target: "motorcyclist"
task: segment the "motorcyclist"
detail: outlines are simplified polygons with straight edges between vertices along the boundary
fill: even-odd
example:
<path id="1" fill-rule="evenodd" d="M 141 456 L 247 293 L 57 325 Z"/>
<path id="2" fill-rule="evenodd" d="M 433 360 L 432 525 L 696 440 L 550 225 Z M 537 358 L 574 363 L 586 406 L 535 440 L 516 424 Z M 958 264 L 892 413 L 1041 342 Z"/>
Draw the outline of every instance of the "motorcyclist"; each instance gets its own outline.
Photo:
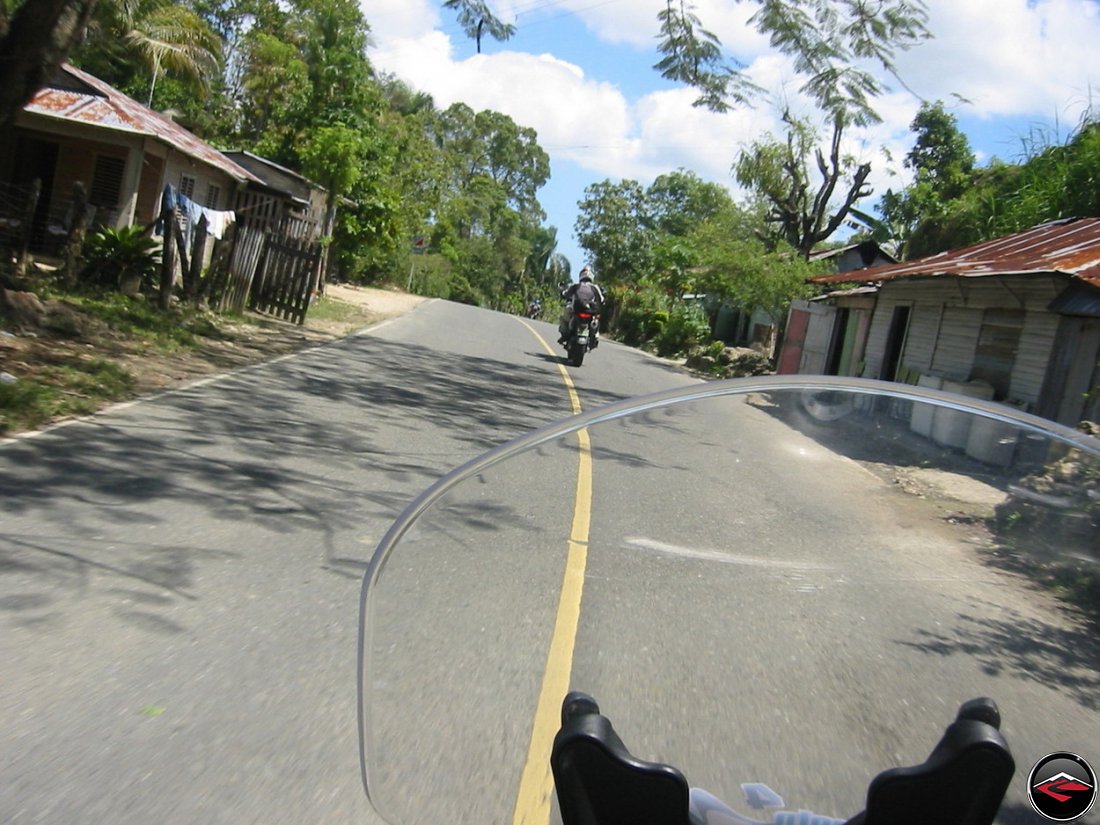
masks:
<path id="1" fill-rule="evenodd" d="M 575 304 L 594 303 L 601 308 L 605 300 L 601 290 L 594 282 L 594 277 L 589 267 L 585 266 L 580 271 L 578 281 L 562 291 L 561 296 L 565 302 L 559 326 L 559 335 L 558 344 L 566 344 L 573 319 Z M 592 340 L 591 348 L 595 348 L 598 343 L 598 329 Z"/>

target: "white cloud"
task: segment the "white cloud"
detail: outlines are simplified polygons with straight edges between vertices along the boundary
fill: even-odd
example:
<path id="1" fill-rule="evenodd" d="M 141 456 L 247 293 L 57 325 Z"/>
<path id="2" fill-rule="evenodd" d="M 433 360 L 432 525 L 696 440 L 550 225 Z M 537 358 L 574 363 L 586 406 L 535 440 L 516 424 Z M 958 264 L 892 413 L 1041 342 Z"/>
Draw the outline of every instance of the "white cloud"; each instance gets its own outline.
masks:
<path id="1" fill-rule="evenodd" d="M 755 107 L 719 116 L 691 105 L 696 95 L 685 89 L 664 89 L 629 99 L 612 75 L 593 77 L 582 67 L 553 55 L 508 51 L 508 43 L 495 44 L 490 53 L 462 58 L 456 53 L 470 54 L 469 43 L 454 43 L 439 27 L 454 20 L 440 11 L 440 0 L 364 0 L 364 10 L 374 32 L 373 63 L 432 95 L 440 108 L 461 100 L 476 109 L 497 109 L 536 131 L 556 166 L 569 160 L 597 179 L 633 178 L 648 183 L 658 175 L 683 166 L 734 189 L 730 170 L 739 148 L 768 133 L 783 134 L 777 111 L 783 105 L 806 112 L 790 60 L 769 51 L 766 42 L 745 22 L 756 4 L 729 0 L 696 0 L 697 14 L 720 37 L 731 55 L 750 61 L 747 73 L 770 94 Z M 1100 83 L 1100 7 L 1091 0 L 929 0 L 930 26 L 936 38 L 897 58 L 902 75 L 917 96 L 951 102 L 955 92 L 973 102 L 955 111 L 990 118 L 1007 115 L 1057 116 L 1071 126 L 1086 103 L 1091 82 Z M 568 13 L 576 13 L 605 46 L 583 44 L 571 54 L 600 49 L 603 57 L 614 56 L 617 43 L 634 50 L 653 48 L 659 0 L 559 0 L 499 0 L 493 5 L 503 19 L 523 22 Z M 846 137 L 843 151 L 859 160 L 872 162 L 871 184 L 878 195 L 908 177 L 901 164 L 913 141 L 909 128 L 920 99 L 902 88 L 875 101 L 883 123 Z M 572 219 L 558 215 L 557 223 L 568 226 Z M 883 147 L 893 156 L 893 164 L 886 163 Z M 654 72 L 652 89 L 661 87 Z"/>
<path id="2" fill-rule="evenodd" d="M 656 14 L 661 5 L 653 0 L 614 0 L 610 2 L 594 2 L 590 0 L 555 0 L 551 2 L 534 2 L 530 0 L 497 0 L 493 5 L 502 19 L 520 26 L 534 25 L 568 14 L 575 14 L 593 34 L 605 43 L 613 45 L 622 44 L 644 47 L 651 46 L 657 27 Z"/>
<path id="3" fill-rule="evenodd" d="M 366 19 L 372 30 L 372 38 L 377 42 L 383 42 L 395 38 L 414 37 L 432 29 L 440 23 L 440 13 L 441 3 L 437 0 L 360 0 L 360 6 Z"/>
<path id="4" fill-rule="evenodd" d="M 1087 101 L 1089 84 L 1100 80 L 1100 51 L 1095 47 L 1100 34 L 1100 11 L 1092 0 L 937 0 L 931 6 L 930 27 L 936 38 L 899 57 L 899 68 L 916 93 L 927 99 L 951 101 L 956 93 L 969 100 L 974 113 L 983 117 L 1009 115 L 1064 116 L 1068 110 L 1079 114 Z"/>
<path id="5" fill-rule="evenodd" d="M 399 76 L 414 87 L 431 93 L 439 109 L 460 101 L 477 110 L 490 109 L 508 114 L 515 122 L 536 129 L 540 144 L 558 158 L 569 158 L 593 167 L 602 166 L 594 158 L 629 148 L 632 129 L 631 109 L 622 94 L 610 83 L 589 79 L 579 67 L 551 56 L 502 51 L 455 60 L 450 39 L 440 32 L 431 32 L 416 38 L 393 38 L 371 55 L 376 65 Z"/>

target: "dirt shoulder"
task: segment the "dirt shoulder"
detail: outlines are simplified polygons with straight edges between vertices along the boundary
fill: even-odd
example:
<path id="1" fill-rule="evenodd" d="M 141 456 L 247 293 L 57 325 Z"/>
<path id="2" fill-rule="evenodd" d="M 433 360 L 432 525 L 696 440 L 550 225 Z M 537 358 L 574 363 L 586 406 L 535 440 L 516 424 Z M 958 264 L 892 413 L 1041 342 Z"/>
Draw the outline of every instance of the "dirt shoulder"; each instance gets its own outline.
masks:
<path id="1" fill-rule="evenodd" d="M 304 326 L 252 313 L 239 320 L 211 314 L 207 329 L 188 345 L 165 350 L 138 336 L 121 334 L 106 325 L 81 317 L 76 309 L 57 302 L 45 302 L 52 317 L 73 318 L 68 330 L 46 325 L 27 329 L 0 323 L 0 371 L 16 382 L 30 383 L 43 380 L 60 369 L 80 368 L 83 364 L 106 362 L 117 367 L 127 376 L 124 390 L 105 400 L 92 393 L 84 394 L 76 414 L 85 414 L 115 401 L 140 397 L 335 340 L 368 326 L 407 313 L 428 299 L 395 290 L 332 284 L 326 287 L 324 298 L 309 312 Z M 32 427 L 9 423 L 0 435 L 11 435 Z M 82 396 L 80 390 L 66 389 L 69 396 Z M 50 417 L 53 422 L 70 416 L 62 414 Z"/>
<path id="2" fill-rule="evenodd" d="M 355 311 L 343 311 L 334 317 L 328 312 L 308 315 L 304 326 L 257 314 L 249 314 L 247 321 L 219 324 L 221 337 L 207 339 L 196 349 L 167 354 L 139 350 L 120 353 L 119 364 L 135 377 L 135 394 L 139 396 L 240 367 L 261 362 L 343 337 L 372 324 L 405 314 L 427 299 L 398 291 L 345 285 L 328 285 L 325 292 L 326 300 L 349 304 Z"/>

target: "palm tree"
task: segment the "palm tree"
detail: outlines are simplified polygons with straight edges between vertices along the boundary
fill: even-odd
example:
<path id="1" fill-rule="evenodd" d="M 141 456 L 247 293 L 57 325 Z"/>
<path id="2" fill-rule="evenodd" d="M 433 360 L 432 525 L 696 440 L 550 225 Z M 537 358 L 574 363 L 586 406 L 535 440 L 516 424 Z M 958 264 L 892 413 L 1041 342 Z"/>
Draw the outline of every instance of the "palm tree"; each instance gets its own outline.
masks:
<path id="1" fill-rule="evenodd" d="M 209 89 L 209 77 L 220 70 L 222 44 L 218 36 L 200 16 L 187 6 L 161 0 L 122 0 L 126 26 L 125 40 L 139 55 L 151 74 L 147 105 L 151 105 L 158 77 L 167 70 L 195 79 L 203 89 Z"/>
<path id="2" fill-rule="evenodd" d="M 223 42 L 208 23 L 188 5 L 167 0 L 101 0 L 97 18 L 90 31 L 84 54 L 98 69 L 99 64 L 116 67 L 120 64 L 138 64 L 149 77 L 147 103 L 151 106 L 158 79 L 169 73 L 192 79 L 205 91 L 209 89 L 211 76 L 220 71 Z"/>

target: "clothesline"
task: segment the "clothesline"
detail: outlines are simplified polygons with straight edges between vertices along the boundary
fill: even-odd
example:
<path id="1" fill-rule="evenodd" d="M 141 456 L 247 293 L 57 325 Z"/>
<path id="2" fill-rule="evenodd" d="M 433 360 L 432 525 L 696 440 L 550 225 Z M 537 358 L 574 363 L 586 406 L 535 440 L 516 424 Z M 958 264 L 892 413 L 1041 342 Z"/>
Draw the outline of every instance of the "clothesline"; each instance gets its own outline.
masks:
<path id="1" fill-rule="evenodd" d="M 213 237 L 220 240 L 224 235 L 228 226 L 236 221 L 236 213 L 232 210 L 216 210 L 200 205 L 176 189 L 170 184 L 166 184 L 162 197 L 162 210 L 177 208 L 186 216 L 186 224 L 185 237 L 187 245 L 191 245 L 193 230 L 204 216 L 206 220 L 208 233 Z M 160 230 L 156 234 L 163 234 Z"/>

